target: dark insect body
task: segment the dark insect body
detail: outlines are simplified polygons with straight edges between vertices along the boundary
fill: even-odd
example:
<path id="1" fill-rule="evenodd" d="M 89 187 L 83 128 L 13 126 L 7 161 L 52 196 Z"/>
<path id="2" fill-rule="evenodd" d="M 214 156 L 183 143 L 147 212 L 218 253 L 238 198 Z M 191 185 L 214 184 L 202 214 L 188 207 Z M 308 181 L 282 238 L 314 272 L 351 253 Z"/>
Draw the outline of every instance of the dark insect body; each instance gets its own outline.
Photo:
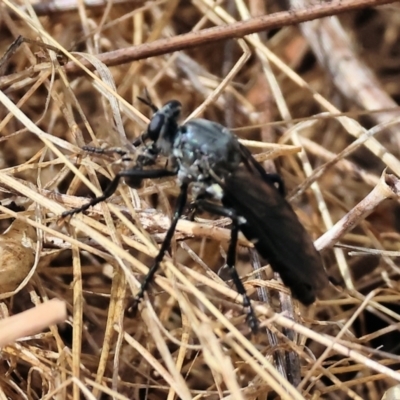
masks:
<path id="1" fill-rule="evenodd" d="M 317 295 L 328 283 L 328 277 L 323 267 L 320 256 L 306 231 L 299 221 L 291 206 L 284 198 L 283 183 L 278 175 L 268 174 L 231 132 L 221 125 L 205 119 L 193 119 L 182 125 L 178 124 L 182 104 L 175 100 L 169 101 L 159 110 L 148 100 L 140 99 L 153 109 L 154 114 L 145 133 L 133 144 L 147 143 L 137 161 L 137 167 L 119 172 L 101 196 L 93 199 L 83 206 L 63 213 L 63 217 L 84 211 L 111 196 L 115 191 L 121 178 L 125 178 L 126 184 L 137 184 L 138 180 L 159 178 L 167 176 L 176 176 L 180 187 L 180 191 L 171 225 L 151 268 L 145 277 L 135 300 L 134 309 L 142 298 L 170 245 L 178 220 L 183 214 L 189 192 L 193 198 L 195 208 L 221 216 L 228 217 L 232 220 L 231 239 L 227 254 L 227 264 L 233 281 L 238 291 L 242 296 L 250 328 L 256 332 L 258 324 L 248 296 L 235 268 L 236 250 L 239 230 L 243 233 L 248 240 L 252 241 L 259 254 L 268 260 L 274 271 L 279 273 L 285 285 L 291 289 L 293 296 L 306 305 L 313 303 Z M 159 156 L 168 157 L 168 169 L 146 169 L 147 166 L 155 165 Z"/>

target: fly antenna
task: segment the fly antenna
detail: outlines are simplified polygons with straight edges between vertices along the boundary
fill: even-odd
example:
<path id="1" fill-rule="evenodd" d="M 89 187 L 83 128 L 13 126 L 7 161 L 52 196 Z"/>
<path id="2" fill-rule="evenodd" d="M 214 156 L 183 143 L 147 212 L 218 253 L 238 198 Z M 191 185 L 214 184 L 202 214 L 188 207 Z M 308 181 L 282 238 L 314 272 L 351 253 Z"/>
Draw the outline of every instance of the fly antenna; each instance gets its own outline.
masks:
<path id="1" fill-rule="evenodd" d="M 137 96 L 139 97 L 136 98 L 144 104 L 151 108 L 151 110 L 155 113 L 159 110 L 158 107 L 156 107 L 152 101 L 148 91 L 146 87 L 144 90 L 144 97 Z"/>

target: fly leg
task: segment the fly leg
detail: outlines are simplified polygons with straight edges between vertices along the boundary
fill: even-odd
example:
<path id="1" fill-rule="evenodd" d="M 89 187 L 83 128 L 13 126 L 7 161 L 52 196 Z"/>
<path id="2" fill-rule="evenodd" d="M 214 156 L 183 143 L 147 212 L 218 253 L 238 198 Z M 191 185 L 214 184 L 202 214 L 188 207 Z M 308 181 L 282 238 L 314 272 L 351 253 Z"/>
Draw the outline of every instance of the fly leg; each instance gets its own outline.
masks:
<path id="1" fill-rule="evenodd" d="M 85 204 L 83 206 L 66 211 L 61 214 L 62 219 L 63 218 L 77 214 L 85 211 L 91 207 L 104 201 L 110 197 L 116 190 L 119 184 L 121 178 L 126 178 L 129 185 L 129 179 L 133 182 L 144 179 L 152 179 L 176 175 L 176 172 L 164 169 L 153 170 L 129 169 L 127 170 L 121 171 L 115 175 L 114 179 L 110 183 L 101 195 L 92 199 Z"/>
<path id="2" fill-rule="evenodd" d="M 114 154 L 118 155 L 122 157 L 126 155 L 127 151 L 117 147 L 106 148 L 89 146 L 83 146 L 82 149 L 83 150 L 90 153 L 102 155 L 114 155 Z"/>
<path id="3" fill-rule="evenodd" d="M 243 306 L 247 315 L 247 321 L 252 332 L 256 333 L 258 329 L 258 321 L 255 314 L 249 297 L 235 267 L 236 255 L 236 251 L 240 222 L 239 224 L 240 217 L 235 210 L 228 208 L 203 200 L 197 200 L 196 204 L 198 208 L 211 213 L 225 217 L 229 217 L 233 221 L 233 226 L 231 232 L 231 238 L 227 254 L 227 265 L 229 269 L 232 280 L 236 287 L 237 291 L 243 298 Z"/>
<path id="4" fill-rule="evenodd" d="M 172 238 L 176 228 L 176 226 L 184 210 L 187 200 L 188 184 L 183 184 L 179 195 L 177 199 L 177 203 L 171 225 L 168 230 L 165 238 L 157 255 L 154 260 L 153 264 L 144 278 L 139 291 L 135 297 L 132 302 L 127 308 L 128 314 L 134 315 L 139 304 L 153 279 L 155 274 L 158 269 L 166 251 L 167 251 L 170 246 Z"/>

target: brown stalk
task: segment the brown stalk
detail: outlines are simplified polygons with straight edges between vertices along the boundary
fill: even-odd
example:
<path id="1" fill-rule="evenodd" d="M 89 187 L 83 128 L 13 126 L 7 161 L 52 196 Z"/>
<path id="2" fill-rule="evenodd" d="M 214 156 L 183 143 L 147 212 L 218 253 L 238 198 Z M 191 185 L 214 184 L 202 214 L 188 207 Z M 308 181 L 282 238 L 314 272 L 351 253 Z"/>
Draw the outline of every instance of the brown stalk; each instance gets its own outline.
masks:
<path id="1" fill-rule="evenodd" d="M 350 2 L 337 1 L 330 3 L 325 3 L 304 9 L 298 10 L 291 10 L 253 18 L 246 21 L 242 21 L 227 25 L 215 27 L 159 40 L 149 43 L 116 50 L 101 54 L 97 58 L 107 66 L 113 66 L 170 53 L 181 50 L 224 40 L 243 37 L 250 34 L 283 27 L 329 16 L 336 15 L 368 7 L 374 7 L 394 3 L 396 0 L 355 0 Z M 70 61 L 64 68 L 70 74 L 82 74 L 81 67 Z M 86 68 L 95 69 L 92 64 L 82 59 L 82 63 Z"/>

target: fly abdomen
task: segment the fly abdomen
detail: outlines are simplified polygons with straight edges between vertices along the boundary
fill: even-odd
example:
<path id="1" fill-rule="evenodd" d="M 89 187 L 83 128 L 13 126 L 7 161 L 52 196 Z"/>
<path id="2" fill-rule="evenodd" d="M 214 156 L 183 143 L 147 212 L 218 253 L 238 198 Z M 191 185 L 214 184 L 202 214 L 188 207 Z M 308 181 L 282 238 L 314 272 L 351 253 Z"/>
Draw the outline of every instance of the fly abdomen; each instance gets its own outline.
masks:
<path id="1" fill-rule="evenodd" d="M 291 289 L 293 296 L 306 305 L 313 303 L 318 292 L 328 285 L 328 277 L 322 263 L 321 257 L 315 248 L 310 237 L 290 205 L 283 197 L 277 188 L 272 184 L 265 181 L 259 174 L 251 172 L 244 167 L 240 167 L 226 178 L 224 182 L 224 195 L 222 201 L 225 206 L 233 208 L 246 220 L 246 224 L 241 224 L 239 228 L 248 240 L 252 242 L 257 250 L 270 264 L 273 270 L 279 273 L 284 284 Z"/>

